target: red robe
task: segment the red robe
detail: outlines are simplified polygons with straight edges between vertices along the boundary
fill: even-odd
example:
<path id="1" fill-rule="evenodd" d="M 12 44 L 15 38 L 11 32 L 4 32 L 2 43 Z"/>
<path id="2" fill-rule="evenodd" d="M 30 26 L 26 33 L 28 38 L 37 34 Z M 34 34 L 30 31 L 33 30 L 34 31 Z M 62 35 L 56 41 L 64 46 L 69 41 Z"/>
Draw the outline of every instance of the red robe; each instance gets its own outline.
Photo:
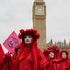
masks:
<path id="1" fill-rule="evenodd" d="M 48 50 L 48 48 L 45 49 L 43 53 L 44 53 L 45 57 L 46 57 L 47 63 L 46 69 L 49 70 L 57 70 L 58 66 L 58 64 L 53 62 L 53 60 L 57 58 L 58 55 L 59 57 L 59 50 L 57 46 L 51 46 L 51 48 L 50 46 Z M 49 55 L 50 52 L 54 52 L 55 56 L 54 54 L 54 58 L 50 58 Z"/>
<path id="2" fill-rule="evenodd" d="M 70 61 L 67 57 L 67 59 L 63 60 L 60 61 L 59 65 L 58 70 L 70 70 Z"/>
<path id="3" fill-rule="evenodd" d="M 12 58 L 10 54 L 8 53 L 7 53 L 4 58 L 1 64 L 1 70 L 15 70 L 15 63 Z"/>
<path id="4" fill-rule="evenodd" d="M 1 70 L 2 66 L 2 63 L 4 59 L 5 55 L 1 45 L 0 43 L 0 70 Z"/>
<path id="5" fill-rule="evenodd" d="M 60 59 L 54 59 L 56 60 L 52 61 L 58 65 L 57 70 L 70 70 L 70 59 L 66 58 L 67 59 L 58 58 Z"/>
<path id="6" fill-rule="evenodd" d="M 70 59 L 68 57 L 68 52 L 64 50 L 60 52 L 60 57 L 54 61 L 58 64 L 58 69 L 56 70 L 70 70 Z M 66 58 L 62 58 L 62 54 L 63 52 L 66 53 Z"/>
<path id="7" fill-rule="evenodd" d="M 49 62 L 48 63 L 46 69 L 49 70 L 57 70 L 57 64 L 52 61 L 55 59 L 51 59 L 47 61 Z"/>
<path id="8" fill-rule="evenodd" d="M 46 59 L 43 54 L 37 47 L 37 43 L 36 42 L 31 46 L 27 46 L 22 43 L 21 42 L 20 49 L 19 48 L 18 52 L 16 56 L 16 70 L 23 70 L 21 69 L 26 70 L 46 70 L 46 62 L 47 64 Z"/>

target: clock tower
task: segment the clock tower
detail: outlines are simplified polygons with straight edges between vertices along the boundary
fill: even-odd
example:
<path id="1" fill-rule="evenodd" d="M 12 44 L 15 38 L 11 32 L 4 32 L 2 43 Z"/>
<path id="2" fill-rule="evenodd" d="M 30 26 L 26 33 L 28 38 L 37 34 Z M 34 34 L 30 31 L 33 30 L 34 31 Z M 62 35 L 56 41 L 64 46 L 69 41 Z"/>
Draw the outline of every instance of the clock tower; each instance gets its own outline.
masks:
<path id="1" fill-rule="evenodd" d="M 44 1 L 42 0 L 35 0 L 33 6 L 33 12 L 32 10 L 33 14 L 33 28 L 37 30 L 38 30 L 38 31 L 40 34 L 40 38 L 38 42 L 39 47 L 43 50 L 46 46 L 46 6 Z"/>

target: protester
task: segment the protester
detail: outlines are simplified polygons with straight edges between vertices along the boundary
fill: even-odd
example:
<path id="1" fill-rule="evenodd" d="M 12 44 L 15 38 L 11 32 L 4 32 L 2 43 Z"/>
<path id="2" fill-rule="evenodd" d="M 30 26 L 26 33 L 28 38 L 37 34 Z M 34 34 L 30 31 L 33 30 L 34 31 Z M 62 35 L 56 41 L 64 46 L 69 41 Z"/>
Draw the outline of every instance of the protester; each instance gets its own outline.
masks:
<path id="1" fill-rule="evenodd" d="M 57 63 L 58 63 L 59 67 L 58 65 L 58 70 L 70 70 L 70 61 L 68 57 L 68 52 L 64 50 L 62 50 L 60 54 L 60 58 L 54 61 Z"/>
<path id="2" fill-rule="evenodd" d="M 21 69 L 26 70 L 46 70 L 46 63 L 47 63 L 46 59 L 43 54 L 40 50 L 37 45 L 37 39 L 39 38 L 39 34 L 36 30 L 32 29 L 29 29 L 25 30 L 21 29 L 19 34 L 19 38 L 23 41 L 22 42 L 19 46 L 19 47 L 14 50 L 16 51 L 14 55 L 14 59 L 16 60 L 16 70 L 23 70 Z"/>
<path id="3" fill-rule="evenodd" d="M 48 70 L 57 70 L 57 64 L 52 62 L 54 61 L 53 60 L 57 58 L 59 55 L 59 50 L 58 46 L 52 45 L 54 46 L 50 46 L 44 50 L 44 54 L 46 58 L 46 60 L 48 60 L 46 68 Z"/>
<path id="4" fill-rule="evenodd" d="M 2 63 L 4 59 L 5 55 L 1 45 L 0 43 L 0 70 L 1 70 L 2 66 Z"/>
<path id="5" fill-rule="evenodd" d="M 1 70 L 15 70 L 15 63 L 13 59 L 12 58 L 11 54 L 9 53 L 10 52 L 6 53 L 2 62 L 1 63 Z"/>

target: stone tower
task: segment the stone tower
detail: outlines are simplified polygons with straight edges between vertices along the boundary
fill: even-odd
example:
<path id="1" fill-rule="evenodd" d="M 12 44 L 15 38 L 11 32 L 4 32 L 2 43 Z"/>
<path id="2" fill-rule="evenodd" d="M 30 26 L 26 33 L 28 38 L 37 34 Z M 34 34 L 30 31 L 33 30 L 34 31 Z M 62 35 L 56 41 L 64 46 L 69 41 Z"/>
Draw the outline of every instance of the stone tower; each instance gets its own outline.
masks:
<path id="1" fill-rule="evenodd" d="M 38 30 L 38 31 L 40 34 L 40 38 L 38 42 L 38 44 L 42 50 L 46 47 L 46 6 L 44 1 L 42 0 L 35 0 L 33 4 L 33 11 L 32 9 L 33 15 L 32 14 L 33 18 L 33 28 L 37 30 Z"/>

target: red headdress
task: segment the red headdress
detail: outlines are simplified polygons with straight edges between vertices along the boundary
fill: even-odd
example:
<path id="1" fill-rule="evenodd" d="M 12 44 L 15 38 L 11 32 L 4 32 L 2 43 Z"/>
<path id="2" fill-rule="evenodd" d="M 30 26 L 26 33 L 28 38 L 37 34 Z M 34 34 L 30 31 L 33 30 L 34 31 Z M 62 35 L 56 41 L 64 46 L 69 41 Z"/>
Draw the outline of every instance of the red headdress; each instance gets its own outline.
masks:
<path id="1" fill-rule="evenodd" d="M 39 38 L 40 36 L 38 32 L 36 30 L 32 29 L 25 29 L 27 30 L 21 29 L 19 35 L 20 40 L 21 39 L 24 38 L 25 35 L 31 35 L 35 40 Z"/>
<path id="2" fill-rule="evenodd" d="M 53 45 L 49 47 L 48 48 L 49 51 L 54 53 L 55 54 L 55 58 L 58 58 L 59 56 L 59 51 L 60 51 L 58 47 L 59 46 Z"/>
<path id="3" fill-rule="evenodd" d="M 38 70 L 38 64 L 39 66 L 38 62 L 40 61 L 38 59 L 39 55 L 38 57 L 39 51 L 39 50 L 37 46 L 37 39 L 39 39 L 39 35 L 40 36 L 38 32 L 36 30 L 32 29 L 25 29 L 27 30 L 21 29 L 19 34 L 19 38 L 22 39 L 24 39 L 26 35 L 31 35 L 33 37 L 34 41 L 32 45 L 32 51 L 34 59 L 34 69 L 32 70 Z M 28 54 L 27 52 L 26 54 Z"/>
<path id="4" fill-rule="evenodd" d="M 48 46 L 48 50 L 53 51 L 51 52 L 58 53 L 59 51 L 59 50 L 58 46 L 54 45 L 53 45 L 49 47 Z"/>

